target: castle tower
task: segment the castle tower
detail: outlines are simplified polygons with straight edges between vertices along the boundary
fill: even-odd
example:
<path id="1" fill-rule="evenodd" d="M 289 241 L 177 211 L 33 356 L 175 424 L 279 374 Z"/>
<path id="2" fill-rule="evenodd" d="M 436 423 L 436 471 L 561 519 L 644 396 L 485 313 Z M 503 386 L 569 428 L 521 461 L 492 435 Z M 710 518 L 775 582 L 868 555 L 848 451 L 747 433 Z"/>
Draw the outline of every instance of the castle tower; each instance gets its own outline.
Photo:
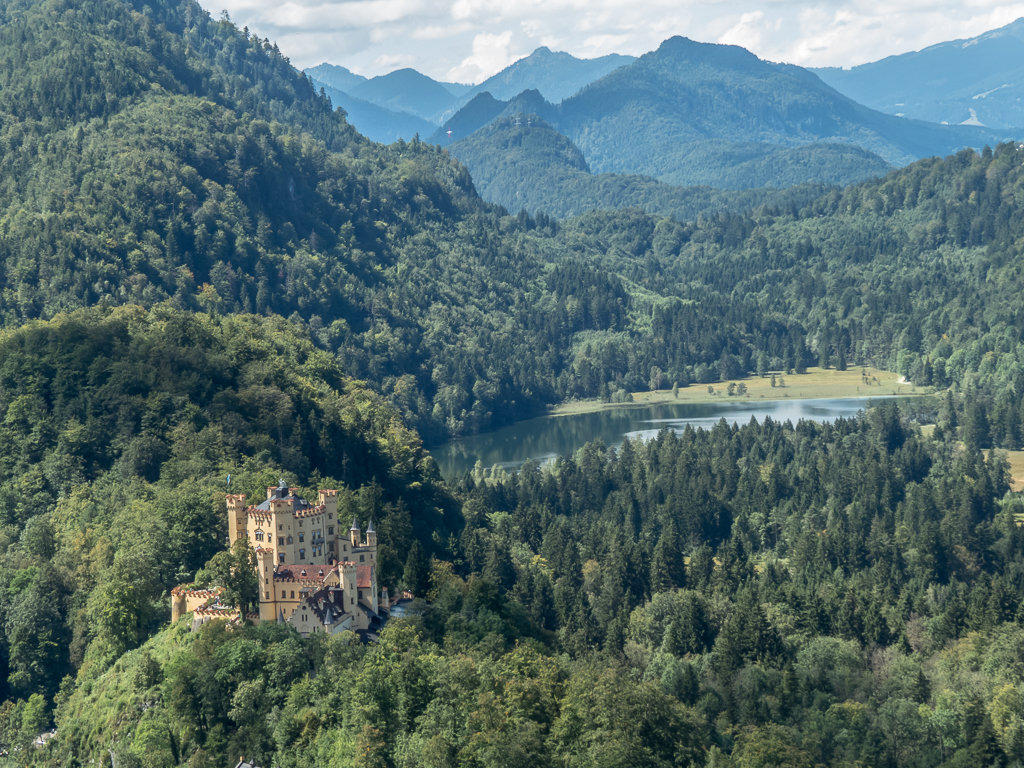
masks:
<path id="1" fill-rule="evenodd" d="M 259 547 L 255 550 L 257 563 L 256 571 L 259 594 L 259 615 L 260 621 L 272 621 L 276 618 L 277 602 L 277 596 L 274 583 L 274 572 L 275 568 L 274 555 L 274 550 L 264 547 Z"/>
<path id="2" fill-rule="evenodd" d="M 229 494 L 226 498 L 228 513 L 229 535 L 229 546 L 233 546 L 237 539 L 247 539 L 247 531 L 246 494 Z"/>
<path id="3" fill-rule="evenodd" d="M 357 583 L 357 565 L 353 562 L 342 561 L 338 564 L 338 568 L 340 580 L 344 593 L 344 609 L 348 612 L 354 614 L 356 610 L 358 592 Z"/>
<path id="4" fill-rule="evenodd" d="M 376 548 L 377 544 L 377 534 L 374 527 L 373 521 L 371 520 L 368 525 L 366 532 L 366 546 L 372 548 Z"/>
<path id="5" fill-rule="evenodd" d="M 350 531 L 350 541 L 353 548 L 360 546 L 360 530 L 357 519 L 354 517 Z"/>
<path id="6" fill-rule="evenodd" d="M 187 611 L 187 601 L 185 596 L 180 589 L 172 589 L 171 594 L 172 607 L 171 622 L 176 623 Z"/>
<path id="7" fill-rule="evenodd" d="M 318 490 L 318 503 L 324 507 L 324 512 L 331 515 L 333 519 L 337 512 L 337 490 Z"/>

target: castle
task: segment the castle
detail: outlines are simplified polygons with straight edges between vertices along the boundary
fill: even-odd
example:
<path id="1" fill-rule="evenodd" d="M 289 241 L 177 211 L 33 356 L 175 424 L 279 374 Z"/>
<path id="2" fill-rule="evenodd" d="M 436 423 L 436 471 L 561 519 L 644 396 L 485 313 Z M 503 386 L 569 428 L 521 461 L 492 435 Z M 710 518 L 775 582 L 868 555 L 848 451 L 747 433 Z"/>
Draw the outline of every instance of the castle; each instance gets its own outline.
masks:
<path id="1" fill-rule="evenodd" d="M 310 504 L 283 481 L 267 489 L 267 498 L 259 504 L 247 506 L 245 494 L 231 494 L 226 497 L 230 545 L 245 539 L 255 552 L 259 597 L 259 612 L 246 618 L 256 621 L 277 621 L 292 624 L 304 637 L 315 632 L 333 633 L 344 630 L 375 631 L 387 617 L 387 589 L 380 590 L 377 578 L 377 535 L 371 520 L 363 537 L 357 520 L 353 520 L 346 538 L 339 527 L 336 490 L 319 490 L 317 505 Z M 172 621 L 192 612 L 194 629 L 213 618 L 240 619 L 238 608 L 221 605 L 219 588 L 196 589 L 186 585 L 172 590 Z"/>

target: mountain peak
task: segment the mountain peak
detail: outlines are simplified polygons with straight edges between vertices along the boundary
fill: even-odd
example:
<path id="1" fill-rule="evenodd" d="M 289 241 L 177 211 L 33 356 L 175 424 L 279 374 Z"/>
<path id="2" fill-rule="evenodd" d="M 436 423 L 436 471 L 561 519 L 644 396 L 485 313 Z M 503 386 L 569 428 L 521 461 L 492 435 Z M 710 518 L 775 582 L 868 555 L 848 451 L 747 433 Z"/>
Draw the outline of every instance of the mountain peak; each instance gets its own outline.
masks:
<path id="1" fill-rule="evenodd" d="M 734 45 L 698 42 L 684 36 L 674 36 L 667 39 L 652 53 L 646 55 L 658 58 L 671 58 L 677 60 L 691 61 L 696 63 L 705 62 L 721 65 L 732 66 L 755 63 L 761 60 L 747 49 Z"/>

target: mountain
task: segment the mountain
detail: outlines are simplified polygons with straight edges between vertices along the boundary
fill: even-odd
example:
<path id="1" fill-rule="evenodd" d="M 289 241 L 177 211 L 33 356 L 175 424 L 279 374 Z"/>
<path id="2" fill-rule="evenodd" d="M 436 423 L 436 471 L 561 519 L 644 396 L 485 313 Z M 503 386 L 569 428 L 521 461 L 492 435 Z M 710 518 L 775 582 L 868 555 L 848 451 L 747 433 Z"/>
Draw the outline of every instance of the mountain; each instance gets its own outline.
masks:
<path id="1" fill-rule="evenodd" d="M 612 54 L 592 59 L 580 59 L 564 52 L 554 52 L 546 47 L 540 47 L 528 56 L 515 62 L 498 73 L 472 88 L 466 95 L 471 97 L 486 91 L 498 100 L 508 100 L 525 90 L 538 90 L 548 102 L 557 103 L 574 94 L 587 85 L 614 70 L 635 60 L 636 57 Z"/>
<path id="2" fill-rule="evenodd" d="M 393 110 L 407 112 L 432 122 L 438 122 L 444 114 L 454 106 L 467 87 L 456 84 L 439 82 L 410 68 L 403 68 L 356 84 L 347 92 L 353 96 Z"/>
<path id="3" fill-rule="evenodd" d="M 352 72 L 343 66 L 325 63 L 307 69 L 303 71 L 320 84 L 347 93 L 358 86 L 367 82 L 367 78 Z"/>
<path id="4" fill-rule="evenodd" d="M 484 94 L 500 100 L 509 100 L 526 90 L 538 90 L 546 100 L 557 102 L 618 67 L 633 61 L 633 57 L 614 54 L 592 59 L 579 59 L 563 52 L 553 52 L 544 46 L 476 86 L 436 81 L 412 69 L 402 69 L 370 79 L 354 74 L 345 67 L 326 63 L 304 70 L 318 85 L 337 89 L 330 94 L 335 105 L 345 108 L 353 125 L 365 135 L 376 140 L 391 141 L 398 137 L 409 138 L 416 133 L 426 137 L 434 132 L 441 121 Z M 422 124 L 410 120 L 409 115 L 432 124 L 427 131 Z M 385 112 L 373 111 L 368 105 L 382 106 Z M 446 132 L 437 133 L 436 142 L 446 138 Z"/>
<path id="5" fill-rule="evenodd" d="M 377 142 L 390 143 L 399 139 L 412 140 L 416 135 L 428 136 L 436 130 L 435 125 L 408 112 L 394 111 L 354 97 L 336 88 L 319 81 L 312 77 L 313 87 L 322 88 L 334 107 L 343 109 L 346 114 L 346 120 L 354 126 L 366 137 Z"/>
<path id="6" fill-rule="evenodd" d="M 951 41 L 850 68 L 825 68 L 812 70 L 825 82 L 848 97 L 879 111 L 940 123 L 981 125 L 1006 128 L 1024 126 L 1024 17 L 1002 27 L 972 38 Z"/>
<path id="7" fill-rule="evenodd" d="M 746 187 L 756 184 L 779 186 L 801 181 L 849 181 L 876 173 L 882 161 L 900 166 L 920 157 L 946 154 L 964 146 L 995 144 L 1009 135 L 970 127 L 948 127 L 901 119 L 863 107 L 821 82 L 815 75 L 799 67 L 765 62 L 740 47 L 704 44 L 678 37 L 667 40 L 657 49 L 599 79 L 559 105 L 540 104 L 530 97 L 529 111 L 540 114 L 580 148 L 594 172 L 639 173 L 673 184 L 705 184 Z M 833 150 L 803 149 L 809 145 L 850 145 L 872 153 L 867 155 Z M 442 129 L 466 120 L 457 113 Z M 826 158 L 831 153 L 840 164 L 835 168 Z M 501 114 L 516 110 L 509 102 Z"/>
<path id="8" fill-rule="evenodd" d="M 507 101 L 496 100 L 489 92 L 480 93 L 436 130 L 429 140 L 443 146 L 450 142 L 470 136 L 499 117 L 518 118 L 518 122 L 528 122 L 537 118 L 550 121 L 557 119 L 557 111 L 555 106 L 546 101 L 541 93 L 533 88 L 522 92 Z"/>
<path id="9" fill-rule="evenodd" d="M 489 92 L 483 92 L 475 96 L 430 136 L 429 142 L 446 146 L 459 137 L 465 137 L 470 135 L 503 114 L 508 109 L 508 103 L 495 99 Z"/>
<path id="10" fill-rule="evenodd" d="M 534 114 L 502 117 L 449 146 L 449 152 L 465 164 L 473 177 L 475 186 L 483 197 L 512 211 L 525 210 L 534 214 L 544 213 L 562 218 L 602 209 L 633 208 L 686 221 L 722 212 L 748 210 L 761 205 L 790 207 L 805 204 L 822 193 L 821 185 L 808 185 L 783 191 L 758 189 L 732 191 L 703 186 L 677 187 L 641 175 L 619 174 L 592 174 L 580 149 Z M 853 170 L 863 172 L 865 151 L 852 147 L 827 145 L 808 148 L 807 158 L 815 147 L 822 152 L 822 163 L 834 169 L 840 165 L 832 151 L 854 154 Z M 872 175 L 883 175 L 889 167 L 876 157 Z M 747 179 L 757 178 L 757 169 L 742 166 L 738 171 Z M 778 161 L 788 167 L 794 167 L 787 157 Z"/>

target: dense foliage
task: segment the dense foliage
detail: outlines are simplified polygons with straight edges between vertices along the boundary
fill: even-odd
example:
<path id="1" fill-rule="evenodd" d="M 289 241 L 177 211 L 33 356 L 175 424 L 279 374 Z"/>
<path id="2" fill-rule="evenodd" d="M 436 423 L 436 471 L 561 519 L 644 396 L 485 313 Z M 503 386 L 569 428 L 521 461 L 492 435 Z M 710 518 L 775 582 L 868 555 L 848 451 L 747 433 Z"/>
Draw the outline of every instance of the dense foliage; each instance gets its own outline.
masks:
<path id="1" fill-rule="evenodd" d="M 560 230 L 544 215 L 510 217 L 478 200 L 466 171 L 439 150 L 416 141 L 383 147 L 366 142 L 268 45 L 184 2 L 134 7 L 112 0 L 71 7 L 60 0 L 12 5 L 0 33 L 6 36 L 5 95 L 37 105 L 22 115 L 8 103 L 0 132 L 4 147 L 0 196 L 0 318 L 9 325 L 82 306 L 173 301 L 182 309 L 280 314 L 302 322 L 319 345 L 336 354 L 350 374 L 372 381 L 430 441 L 536 413 L 551 401 L 647 387 L 657 368 L 668 384 L 713 380 L 763 368 L 795 368 L 821 357 L 903 366 L 901 352 L 921 354 L 902 328 L 929 328 L 882 306 L 878 325 L 855 325 L 850 291 L 805 295 L 809 265 L 860 291 L 864 258 L 882 269 L 897 246 L 912 265 L 885 273 L 900 281 L 909 269 L 928 269 L 943 244 L 955 264 L 978 258 L 969 248 L 988 235 L 979 229 L 968 243 L 957 229 L 967 220 L 1003 221 L 999 196 L 969 195 L 989 164 L 1009 195 L 1018 179 L 1001 171 L 1006 152 L 927 163 L 844 195 L 886 201 L 900 189 L 903 205 L 861 205 L 835 217 L 838 193 L 802 210 L 800 194 L 769 196 L 755 214 L 710 216 L 687 226 L 628 213 L 593 214 Z M 67 82 L 82 83 L 79 96 L 45 86 L 54 39 L 94 75 L 67 69 Z M 978 305 L 990 283 L 935 283 L 944 305 Z M 913 191 L 921 175 L 951 210 L 933 225 L 934 201 Z M 85 98 L 101 86 L 108 98 Z"/>
<path id="2" fill-rule="evenodd" d="M 4 635 L 0 648 L 0 694 L 6 699 L 55 695 L 65 674 L 86 670 L 99 671 L 167 620 L 167 589 L 190 578 L 222 546 L 227 532 L 223 501 L 228 475 L 232 488 L 256 497 L 282 473 L 307 488 L 336 487 L 346 515 L 375 520 L 391 555 L 381 562 L 381 577 L 398 578 L 404 565 L 397 557 L 416 538 L 431 548 L 459 529 L 457 510 L 437 486 L 436 472 L 415 435 L 402 426 L 397 413 L 374 394 L 347 378 L 331 355 L 319 350 L 285 321 L 238 317 L 221 320 L 160 305 L 149 312 L 136 308 L 82 311 L 6 333 L 0 341 L 0 403 L 2 442 L 0 611 Z"/>
<path id="3" fill-rule="evenodd" d="M 19 0 L 2 6 L 0 34 L 0 520 L 0 743 L 19 763 L 222 766 L 242 755 L 282 765 L 732 765 L 998 765 L 1024 762 L 1023 507 L 1009 488 L 1005 456 L 981 449 L 1022 445 L 1024 322 L 1019 297 L 1024 171 L 1016 144 L 929 161 L 808 201 L 795 193 L 683 223 L 633 211 L 591 213 L 559 224 L 545 214 L 513 216 L 478 199 L 468 173 L 444 152 L 416 141 L 381 148 L 362 139 L 271 46 L 185 2 Z M 438 438 L 536 412 L 551 401 L 769 372 L 870 363 L 894 367 L 917 384 L 947 389 L 926 416 L 936 424 L 927 436 L 891 405 L 834 425 L 753 424 L 585 449 L 545 470 L 482 474 L 446 489 L 410 424 Z M 229 487 L 254 495 L 282 475 L 305 490 L 334 485 L 346 514 L 378 523 L 381 583 L 425 597 L 369 646 L 349 635 L 303 640 L 283 626 L 166 628 L 168 587 L 196 576 L 231 575 L 222 503 Z M 29 742 L 54 722 L 59 736 L 41 749 Z"/>
<path id="4" fill-rule="evenodd" d="M 1006 461 L 924 437 L 890 404 L 855 420 L 828 425 L 771 423 L 662 435 L 649 443 L 627 442 L 617 452 L 595 444 L 543 471 L 528 465 L 519 475 L 484 477 L 462 488 L 465 523 L 452 564 L 437 560 L 419 578 L 407 568 L 403 579 L 431 598 L 414 619 L 393 620 L 376 645 L 363 646 L 350 635 L 303 640 L 274 625 L 227 632 L 216 624 L 190 636 L 183 625 L 173 627 L 58 704 L 59 737 L 49 759 L 71 762 L 112 749 L 122 765 L 218 765 L 237 754 L 282 765 L 805 766 L 815 765 L 946 766 L 1017 764 L 1024 756 L 1024 685 L 1020 670 L 1024 542 L 1020 498 L 1009 495 Z"/>

